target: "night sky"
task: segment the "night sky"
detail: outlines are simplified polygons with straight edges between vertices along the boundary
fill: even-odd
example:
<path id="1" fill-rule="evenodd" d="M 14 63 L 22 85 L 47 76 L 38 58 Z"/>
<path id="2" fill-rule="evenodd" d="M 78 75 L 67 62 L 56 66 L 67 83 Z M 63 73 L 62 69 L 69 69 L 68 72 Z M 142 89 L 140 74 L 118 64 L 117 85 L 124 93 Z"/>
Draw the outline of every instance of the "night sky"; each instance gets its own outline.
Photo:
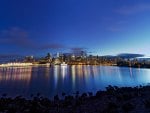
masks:
<path id="1" fill-rule="evenodd" d="M 48 52 L 52 53 L 59 52 L 68 52 L 75 49 L 88 51 L 90 54 L 107 55 L 115 55 L 121 53 L 137 53 L 144 54 L 150 57 L 150 1 L 148 0 L 0 0 L 0 55 L 9 55 L 13 54 L 24 55 L 43 55 Z"/>

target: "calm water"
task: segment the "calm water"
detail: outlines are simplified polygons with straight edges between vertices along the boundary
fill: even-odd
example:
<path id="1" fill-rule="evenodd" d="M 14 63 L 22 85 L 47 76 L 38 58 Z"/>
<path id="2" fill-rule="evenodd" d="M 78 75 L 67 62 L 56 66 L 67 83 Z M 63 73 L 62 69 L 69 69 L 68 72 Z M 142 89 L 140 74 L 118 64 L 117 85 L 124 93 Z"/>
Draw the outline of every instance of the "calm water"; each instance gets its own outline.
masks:
<path id="1" fill-rule="evenodd" d="M 78 91 L 81 93 L 90 91 L 95 92 L 98 90 L 104 90 L 106 86 L 110 85 L 125 86 L 130 86 L 145 85 L 149 83 L 150 83 L 150 69 L 146 69 L 130 68 L 124 67 L 102 66 L 83 66 L 79 65 L 73 66 L 75 65 L 71 66 L 64 66 L 42 67 L 20 67 L 18 68 L 16 67 L 0 68 L 0 93 L 7 93 L 9 97 L 10 96 L 16 96 L 20 94 L 27 97 L 30 97 L 30 94 L 37 94 L 38 92 L 47 97 L 52 97 L 57 94 L 62 94 L 62 92 L 64 92 L 68 94 L 72 94 Z"/>

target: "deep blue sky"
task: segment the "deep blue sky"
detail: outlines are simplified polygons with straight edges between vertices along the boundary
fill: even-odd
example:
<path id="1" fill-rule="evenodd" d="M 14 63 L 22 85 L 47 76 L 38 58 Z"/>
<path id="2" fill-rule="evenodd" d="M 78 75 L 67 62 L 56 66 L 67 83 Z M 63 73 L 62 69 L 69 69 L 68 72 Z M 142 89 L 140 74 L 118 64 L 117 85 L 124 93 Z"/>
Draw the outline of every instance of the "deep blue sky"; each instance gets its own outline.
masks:
<path id="1" fill-rule="evenodd" d="M 62 51 L 65 52 L 69 51 L 73 48 L 80 49 L 84 49 L 93 54 L 104 55 L 115 55 L 121 53 L 139 53 L 144 54 L 148 56 L 150 55 L 150 48 L 149 44 L 150 40 L 150 0 L 1 0 L 0 3 L 0 55 L 6 54 L 37 55 L 42 55 L 48 52 L 58 52 Z"/>

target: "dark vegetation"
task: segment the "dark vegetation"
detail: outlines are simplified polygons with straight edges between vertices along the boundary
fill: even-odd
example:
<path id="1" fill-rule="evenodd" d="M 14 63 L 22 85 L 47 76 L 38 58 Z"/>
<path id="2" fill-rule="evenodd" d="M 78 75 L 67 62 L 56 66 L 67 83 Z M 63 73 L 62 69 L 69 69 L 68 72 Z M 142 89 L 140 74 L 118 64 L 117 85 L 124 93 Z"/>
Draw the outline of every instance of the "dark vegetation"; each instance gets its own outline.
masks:
<path id="1" fill-rule="evenodd" d="M 81 94 L 77 91 L 73 96 L 71 95 L 66 95 L 64 92 L 62 93 L 63 99 L 60 99 L 58 95 L 54 96 L 53 100 L 48 99 L 41 96 L 39 92 L 37 95 L 31 95 L 32 99 L 29 100 L 21 96 L 18 96 L 14 98 L 10 98 L 6 96 L 8 95 L 3 93 L 0 99 L 0 113 L 146 113 L 150 112 L 150 86 L 141 86 L 132 88 L 130 87 L 122 87 L 120 88 L 116 86 L 108 86 L 107 88 L 106 86 L 106 91 L 98 91 L 94 96 L 92 92 L 90 92 Z"/>

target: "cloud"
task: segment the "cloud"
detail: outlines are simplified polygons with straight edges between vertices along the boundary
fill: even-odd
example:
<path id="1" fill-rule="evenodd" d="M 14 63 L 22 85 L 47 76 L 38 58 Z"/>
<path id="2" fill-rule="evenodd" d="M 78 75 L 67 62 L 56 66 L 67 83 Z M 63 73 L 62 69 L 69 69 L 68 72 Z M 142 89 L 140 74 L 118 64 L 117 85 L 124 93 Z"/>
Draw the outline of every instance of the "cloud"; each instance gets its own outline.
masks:
<path id="1" fill-rule="evenodd" d="M 10 47 L 12 46 L 16 46 L 20 48 L 20 49 L 24 49 L 24 48 L 28 50 L 29 51 L 33 51 L 33 50 L 37 51 L 50 50 L 61 50 L 59 49 L 67 50 L 71 50 L 71 52 L 76 53 L 83 51 L 85 51 L 85 48 L 74 47 L 74 48 L 66 46 L 68 45 L 64 45 L 60 42 L 54 43 L 49 43 L 45 40 L 41 42 L 37 42 L 34 40 L 33 42 L 33 38 L 30 37 L 29 33 L 25 30 L 18 27 L 11 27 L 11 28 L 4 30 L 0 32 L 0 44 L 4 44 Z"/>
<path id="2" fill-rule="evenodd" d="M 56 44 L 52 43 L 54 44 L 47 44 L 40 47 L 39 49 L 60 49 L 65 48 L 67 47 L 61 44 L 55 43 Z"/>
<path id="3" fill-rule="evenodd" d="M 80 54 L 82 52 L 86 52 L 86 48 L 78 47 L 73 47 L 75 48 L 70 48 L 71 52 L 72 53 L 76 54 Z"/>
<path id="4" fill-rule="evenodd" d="M 7 44 L 14 45 L 24 48 L 35 48 L 35 44 L 30 40 L 27 32 L 23 29 L 16 27 L 12 27 L 12 28 L 5 30 L 1 31 L 0 36 L 0 44 Z"/>
<path id="5" fill-rule="evenodd" d="M 122 54 L 118 54 L 117 56 L 123 58 L 130 58 L 143 57 L 144 55 L 143 54 L 139 54 L 127 53 L 120 53 Z"/>
<path id="6" fill-rule="evenodd" d="M 139 13 L 139 12 L 150 11 L 150 4 L 136 4 L 132 6 L 125 6 L 120 8 L 114 11 L 116 12 L 123 15 L 127 15 Z"/>
<path id="7" fill-rule="evenodd" d="M 65 46 L 61 44 L 57 43 L 53 43 L 47 44 L 38 43 L 32 40 L 31 39 L 27 31 L 25 31 L 25 30 L 18 27 L 12 27 L 6 30 L 1 31 L 0 34 L 0 44 L 13 45 L 17 46 L 21 48 L 25 48 L 35 50 L 39 50 L 54 49 L 58 49 L 65 48 Z"/>
<path id="8" fill-rule="evenodd" d="M 72 51 L 81 51 L 85 50 L 85 48 L 77 47 L 71 48 Z"/>

